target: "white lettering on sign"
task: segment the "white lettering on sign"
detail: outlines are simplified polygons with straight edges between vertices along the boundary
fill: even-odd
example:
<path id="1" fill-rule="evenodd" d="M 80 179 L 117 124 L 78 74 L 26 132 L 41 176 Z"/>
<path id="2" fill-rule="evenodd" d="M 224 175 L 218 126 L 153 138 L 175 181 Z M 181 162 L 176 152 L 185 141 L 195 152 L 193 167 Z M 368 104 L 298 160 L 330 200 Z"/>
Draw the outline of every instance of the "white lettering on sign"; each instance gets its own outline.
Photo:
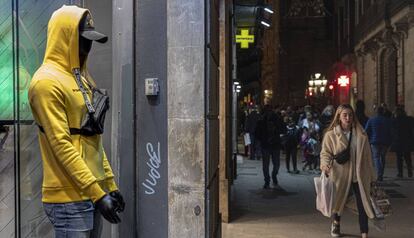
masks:
<path id="1" fill-rule="evenodd" d="M 158 170 L 159 169 L 161 164 L 160 151 L 160 143 L 158 142 L 157 146 L 157 150 L 155 153 L 153 145 L 151 143 L 147 143 L 146 147 L 147 153 L 149 157 L 149 161 L 146 163 L 149 168 L 148 178 L 141 184 L 146 188 L 145 190 L 145 194 L 150 195 L 155 194 L 155 188 L 157 184 L 157 180 L 160 179 L 161 176 Z"/>

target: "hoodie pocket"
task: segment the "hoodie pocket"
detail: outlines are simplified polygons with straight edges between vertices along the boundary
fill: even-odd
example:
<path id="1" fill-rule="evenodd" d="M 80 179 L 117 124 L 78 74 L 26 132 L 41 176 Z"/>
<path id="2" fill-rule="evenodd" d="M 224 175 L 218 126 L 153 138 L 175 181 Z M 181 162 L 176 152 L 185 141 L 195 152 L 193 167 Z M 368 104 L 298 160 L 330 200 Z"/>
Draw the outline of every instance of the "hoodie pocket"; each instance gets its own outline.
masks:
<path id="1" fill-rule="evenodd" d="M 103 150 L 100 136 L 95 136 L 85 137 L 81 136 L 80 139 L 81 155 L 89 169 L 91 170 L 92 174 L 96 177 L 98 181 L 103 180 L 105 177 L 104 169 L 103 164 Z"/>

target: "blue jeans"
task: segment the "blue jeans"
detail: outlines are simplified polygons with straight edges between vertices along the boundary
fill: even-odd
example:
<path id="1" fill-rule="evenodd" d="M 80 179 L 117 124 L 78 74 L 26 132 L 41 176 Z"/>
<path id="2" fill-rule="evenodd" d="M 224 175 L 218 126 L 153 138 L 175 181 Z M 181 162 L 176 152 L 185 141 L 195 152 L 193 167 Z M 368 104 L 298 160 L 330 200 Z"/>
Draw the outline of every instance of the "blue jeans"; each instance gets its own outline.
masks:
<path id="1" fill-rule="evenodd" d="M 386 159 L 385 159 L 388 148 L 388 146 L 384 145 L 377 145 L 371 144 L 372 154 L 374 161 L 374 162 L 376 169 L 378 180 L 381 181 L 383 180 L 384 171 Z"/>
<path id="2" fill-rule="evenodd" d="M 280 164 L 280 149 L 268 148 L 262 148 L 263 158 L 262 164 L 263 166 L 263 171 L 265 183 L 267 186 L 270 182 L 269 168 L 270 162 L 270 156 L 273 164 L 272 177 L 274 184 L 278 184 L 277 175 L 279 170 Z"/>
<path id="3" fill-rule="evenodd" d="M 101 215 L 94 207 L 93 203 L 90 201 L 80 201 L 82 202 L 60 203 L 43 203 L 44 210 L 54 228 L 55 234 L 55 238 L 98 238 L 101 236 L 102 224 L 102 220 Z"/>

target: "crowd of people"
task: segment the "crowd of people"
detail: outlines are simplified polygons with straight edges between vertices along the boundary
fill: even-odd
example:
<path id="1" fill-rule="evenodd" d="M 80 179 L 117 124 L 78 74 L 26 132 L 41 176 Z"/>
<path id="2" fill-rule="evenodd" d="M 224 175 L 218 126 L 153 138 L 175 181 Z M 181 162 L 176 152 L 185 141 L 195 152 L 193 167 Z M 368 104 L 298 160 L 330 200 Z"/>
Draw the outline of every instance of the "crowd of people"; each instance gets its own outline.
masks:
<path id="1" fill-rule="evenodd" d="M 250 138 L 250 145 L 246 146 L 245 154 L 252 160 L 263 160 L 263 172 L 265 180 L 264 188 L 269 188 L 270 181 L 269 168 L 270 160 L 273 164 L 272 179 L 274 186 L 278 185 L 277 175 L 280 167 L 280 156 L 281 152 L 285 154 L 286 168 L 287 172 L 296 174 L 300 173 L 298 166 L 298 159 L 303 162 L 302 171 L 308 170 L 320 173 L 319 165 L 323 134 L 331 123 L 335 113 L 334 105 L 328 105 L 322 110 L 308 105 L 296 108 L 291 106 L 283 107 L 273 107 L 266 105 L 261 109 L 257 106 L 253 106 L 242 113 L 241 126 L 243 133 L 248 133 Z M 396 152 L 398 174 L 396 176 L 401 179 L 404 175 L 403 167 L 405 162 L 407 169 L 407 176 L 412 178 L 412 171 L 411 152 L 414 148 L 414 118 L 407 116 L 402 105 L 397 106 L 394 112 L 390 112 L 384 104 L 374 108 L 376 114 L 370 118 L 366 116 L 364 101 L 358 100 L 355 107 L 355 117 L 368 136 L 377 175 L 379 181 L 383 180 L 387 151 Z"/>
<path id="2" fill-rule="evenodd" d="M 285 152 L 286 169 L 288 173 L 298 174 L 297 156 L 299 150 L 303 163 L 302 170 L 312 170 L 318 173 L 322 172 L 331 178 L 335 185 L 336 191 L 331 228 L 331 236 L 340 237 L 340 218 L 349 194 L 354 194 L 359 215 L 359 221 L 361 237 L 368 237 L 368 218 L 373 219 L 375 216 L 370 205 L 369 195 L 371 191 L 372 184 L 382 180 L 383 182 L 387 151 L 396 152 L 397 172 L 396 178 L 402 178 L 404 174 L 404 161 L 406 165 L 408 178 L 413 176 L 411 154 L 414 148 L 414 118 L 407 115 L 402 105 L 397 105 L 392 113 L 385 104 L 374 108 L 376 114 L 370 118 L 366 117 L 364 101 L 358 100 L 355 105 L 355 109 L 346 103 L 335 108 L 332 104 L 327 106 L 321 111 L 309 105 L 295 109 L 290 106 L 283 108 L 266 105 L 260 111 L 258 107 L 251 107 L 241 122 L 243 133 L 248 133 L 251 140 L 245 153 L 250 150 L 250 160 L 261 159 L 264 178 L 264 189 L 269 189 L 271 178 L 275 187 L 279 186 L 278 175 L 280 164 L 280 157 L 281 151 Z M 270 160 L 273 164 L 273 169 L 270 177 L 269 170 Z M 339 157 L 345 158 L 345 161 L 339 161 Z"/>

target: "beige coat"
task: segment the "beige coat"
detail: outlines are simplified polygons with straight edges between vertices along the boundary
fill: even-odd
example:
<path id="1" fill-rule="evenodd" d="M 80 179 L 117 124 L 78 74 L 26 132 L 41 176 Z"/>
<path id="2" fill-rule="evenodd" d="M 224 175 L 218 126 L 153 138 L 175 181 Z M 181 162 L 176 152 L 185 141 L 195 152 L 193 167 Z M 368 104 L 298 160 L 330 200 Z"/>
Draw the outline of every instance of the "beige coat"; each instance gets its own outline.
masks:
<path id="1" fill-rule="evenodd" d="M 359 124 L 353 130 L 352 140 L 356 140 L 356 173 L 362 200 L 366 212 L 369 218 L 374 218 L 375 216 L 371 206 L 370 198 L 371 182 L 376 181 L 376 173 L 374 169 L 370 146 L 366 133 Z M 349 161 L 342 165 L 337 163 L 334 161 L 328 177 L 333 180 L 336 186 L 336 192 L 335 203 L 332 211 L 335 213 L 341 214 L 344 208 L 350 189 L 352 181 L 352 171 L 354 168 L 353 163 Z M 331 165 L 333 155 L 344 150 L 347 146 L 348 140 L 338 124 L 333 130 L 327 131 L 323 138 L 322 149 L 320 154 L 321 166 Z"/>

